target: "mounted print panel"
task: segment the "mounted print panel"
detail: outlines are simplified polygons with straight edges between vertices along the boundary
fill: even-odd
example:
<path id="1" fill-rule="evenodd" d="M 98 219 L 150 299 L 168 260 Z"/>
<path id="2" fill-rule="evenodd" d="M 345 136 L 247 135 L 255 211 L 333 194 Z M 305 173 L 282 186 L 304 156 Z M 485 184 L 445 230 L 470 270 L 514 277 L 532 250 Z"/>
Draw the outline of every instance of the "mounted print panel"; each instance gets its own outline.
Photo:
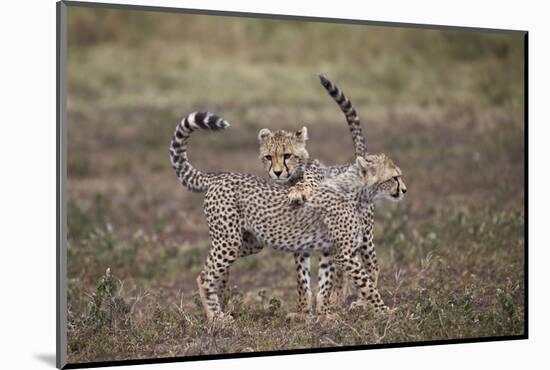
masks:
<path id="1" fill-rule="evenodd" d="M 148 7 L 58 2 L 58 222 L 58 368 L 179 361 L 527 338 L 526 131 L 526 31 L 492 30 Z"/>

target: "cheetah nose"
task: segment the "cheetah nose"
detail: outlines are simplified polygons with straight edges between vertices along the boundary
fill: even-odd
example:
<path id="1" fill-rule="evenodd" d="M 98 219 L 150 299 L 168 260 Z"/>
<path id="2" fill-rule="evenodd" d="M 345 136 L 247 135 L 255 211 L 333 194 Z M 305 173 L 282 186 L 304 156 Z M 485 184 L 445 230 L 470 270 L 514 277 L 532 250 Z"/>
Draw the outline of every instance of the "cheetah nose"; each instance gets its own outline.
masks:
<path id="1" fill-rule="evenodd" d="M 273 171 L 273 172 L 277 177 L 281 177 L 280 176 L 282 173 L 282 171 Z"/>
<path id="2" fill-rule="evenodd" d="M 403 187 L 402 190 L 403 194 L 405 194 L 407 192 L 407 188 Z"/>

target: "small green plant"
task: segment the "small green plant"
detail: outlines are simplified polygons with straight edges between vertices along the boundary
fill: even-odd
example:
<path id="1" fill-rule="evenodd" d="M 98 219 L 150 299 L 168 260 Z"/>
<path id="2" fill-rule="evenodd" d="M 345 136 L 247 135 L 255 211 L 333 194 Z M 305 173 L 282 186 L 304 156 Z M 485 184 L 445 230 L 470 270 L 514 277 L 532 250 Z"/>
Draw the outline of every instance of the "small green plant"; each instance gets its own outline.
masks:
<path id="1" fill-rule="evenodd" d="M 91 296 L 88 308 L 88 312 L 85 320 L 91 325 L 96 327 L 101 327 L 106 325 L 113 328 L 129 326 L 130 315 L 130 306 L 121 295 L 122 283 L 114 278 L 111 273 L 108 267 L 105 274 L 99 279 L 96 290 Z"/>

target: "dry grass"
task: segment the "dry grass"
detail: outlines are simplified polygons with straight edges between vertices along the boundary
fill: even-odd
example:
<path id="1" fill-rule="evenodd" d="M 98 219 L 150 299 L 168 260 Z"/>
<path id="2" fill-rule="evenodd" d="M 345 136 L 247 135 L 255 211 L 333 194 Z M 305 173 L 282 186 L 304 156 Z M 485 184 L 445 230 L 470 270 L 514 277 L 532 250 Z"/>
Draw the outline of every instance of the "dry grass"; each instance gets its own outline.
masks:
<path id="1" fill-rule="evenodd" d="M 70 8 L 68 123 L 68 240 L 69 362 L 75 362 L 288 349 L 523 334 L 524 328 L 524 153 L 522 40 L 520 36 L 286 22 L 283 28 L 278 22 Z M 191 143 L 190 158 L 200 169 L 243 171 L 263 175 L 257 156 L 256 134 L 261 127 L 296 128 L 306 124 L 310 132 L 309 153 L 329 164 L 349 162 L 353 151 L 342 114 L 316 81 L 317 72 L 324 72 L 344 89 L 360 112 L 372 152 L 386 152 L 402 168 L 409 191 L 403 203 L 381 203 L 377 209 L 375 233 L 381 269 L 380 286 L 384 300 L 398 310 L 388 319 L 376 319 L 368 311 L 349 312 L 339 308 L 340 319 L 333 322 L 285 321 L 296 300 L 293 260 L 289 254 L 267 251 L 242 259 L 232 267 L 234 325 L 221 331 L 209 328 L 197 303 L 195 280 L 208 250 L 208 234 L 201 208 L 203 198 L 180 187 L 170 167 L 167 150 L 171 134 L 180 117 L 193 110 L 208 109 L 230 120 L 232 127 L 222 134 L 198 134 Z"/>

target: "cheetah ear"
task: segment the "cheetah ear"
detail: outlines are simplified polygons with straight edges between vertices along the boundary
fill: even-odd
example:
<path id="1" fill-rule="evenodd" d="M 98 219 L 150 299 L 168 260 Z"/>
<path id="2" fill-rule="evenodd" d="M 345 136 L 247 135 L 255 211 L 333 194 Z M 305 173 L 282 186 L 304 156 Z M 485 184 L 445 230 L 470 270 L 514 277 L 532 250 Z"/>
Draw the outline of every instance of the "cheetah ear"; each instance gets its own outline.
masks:
<path id="1" fill-rule="evenodd" d="M 373 164 L 377 162 L 375 161 L 379 161 L 380 155 L 381 154 L 367 154 L 364 158 L 364 160 L 369 164 Z"/>
<path id="2" fill-rule="evenodd" d="M 308 140 L 308 132 L 307 127 L 303 126 L 302 128 L 294 133 L 294 135 L 297 141 L 304 142 Z"/>
<path id="3" fill-rule="evenodd" d="M 380 181 L 380 167 L 374 159 L 374 161 L 370 158 L 366 159 L 360 156 L 357 156 L 355 164 L 359 169 L 363 178 L 364 183 L 367 187 L 371 187 Z"/>
<path id="4" fill-rule="evenodd" d="M 356 158 L 355 165 L 360 169 L 362 176 L 367 177 L 372 177 L 373 173 L 372 172 L 373 166 L 374 164 L 366 159 L 360 156 L 359 156 L 357 157 Z"/>
<path id="5" fill-rule="evenodd" d="M 264 128 L 259 131 L 258 138 L 259 141 L 262 142 L 268 139 L 272 134 L 272 133 L 269 129 L 265 128 Z"/>

